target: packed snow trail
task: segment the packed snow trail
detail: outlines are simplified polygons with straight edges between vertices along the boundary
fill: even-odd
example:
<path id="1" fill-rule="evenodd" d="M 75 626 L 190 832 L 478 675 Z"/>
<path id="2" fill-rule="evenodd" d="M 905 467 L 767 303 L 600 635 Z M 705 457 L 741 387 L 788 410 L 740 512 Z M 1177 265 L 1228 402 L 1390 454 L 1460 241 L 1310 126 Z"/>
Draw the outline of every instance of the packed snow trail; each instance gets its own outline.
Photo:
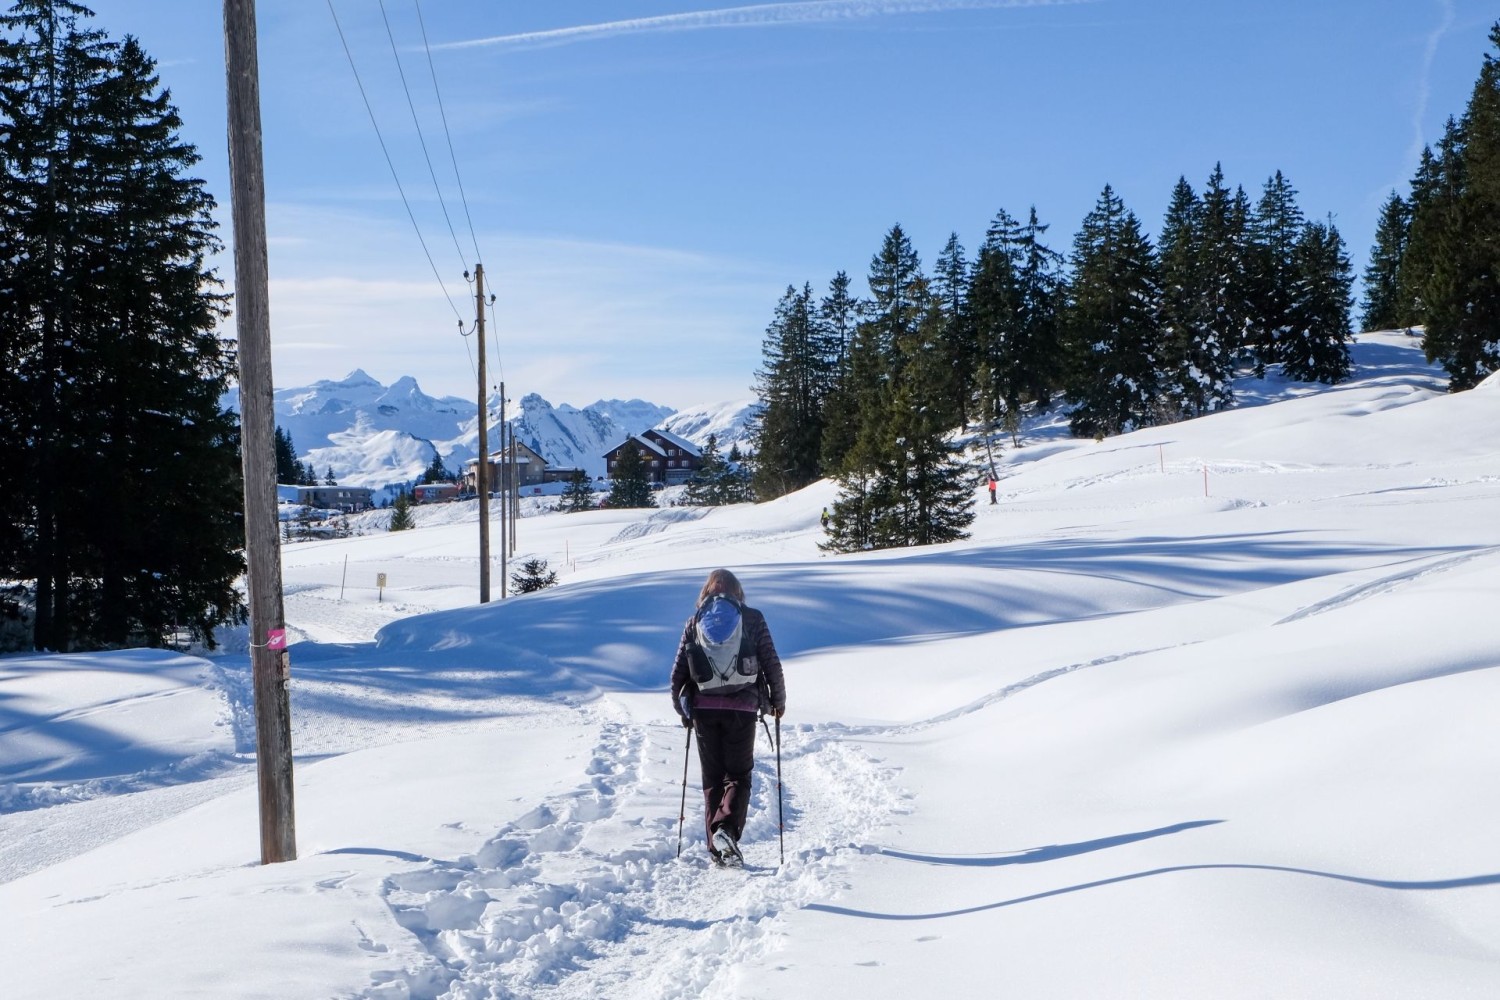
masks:
<path id="1" fill-rule="evenodd" d="M 589 999 L 619 995 L 666 1000 L 733 995 L 734 969 L 747 958 L 764 956 L 778 948 L 782 913 L 832 895 L 831 874 L 863 850 L 856 846 L 907 806 L 890 772 L 847 743 L 783 729 L 782 765 L 787 829 L 787 864 L 778 867 L 775 755 L 762 738 L 756 766 L 750 815 L 743 840 L 745 870 L 716 870 L 704 851 L 696 754 L 689 769 L 683 854 L 676 857 L 684 739 L 679 727 L 603 721 L 584 785 L 546 801 L 501 830 L 476 854 L 453 863 L 439 862 L 386 879 L 385 896 L 398 922 L 417 936 L 428 954 L 416 966 L 381 974 L 363 996 L 455 1000 L 516 996 Z"/>

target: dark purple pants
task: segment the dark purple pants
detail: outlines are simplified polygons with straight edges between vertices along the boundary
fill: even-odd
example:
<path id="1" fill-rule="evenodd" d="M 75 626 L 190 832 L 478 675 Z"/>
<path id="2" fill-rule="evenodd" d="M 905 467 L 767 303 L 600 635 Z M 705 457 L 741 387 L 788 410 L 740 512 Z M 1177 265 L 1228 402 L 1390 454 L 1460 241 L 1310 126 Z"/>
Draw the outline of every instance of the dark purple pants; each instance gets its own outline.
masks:
<path id="1" fill-rule="evenodd" d="M 744 828 L 750 799 L 757 714 L 752 711 L 704 708 L 695 710 L 693 717 L 700 760 L 705 806 L 705 830 L 711 844 L 712 831 L 724 825 L 738 842 Z"/>

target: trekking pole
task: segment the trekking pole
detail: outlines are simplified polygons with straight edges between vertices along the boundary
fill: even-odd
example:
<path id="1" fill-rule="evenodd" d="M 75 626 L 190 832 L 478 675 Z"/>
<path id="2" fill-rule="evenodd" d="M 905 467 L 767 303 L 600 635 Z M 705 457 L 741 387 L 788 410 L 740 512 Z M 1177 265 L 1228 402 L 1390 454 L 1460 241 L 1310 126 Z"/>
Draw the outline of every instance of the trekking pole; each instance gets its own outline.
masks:
<path id="1" fill-rule="evenodd" d="M 685 818 L 686 784 L 691 742 L 693 730 L 688 726 L 685 747 L 684 769 L 682 783 L 682 797 L 679 816 L 679 837 L 677 849 L 677 857 L 680 858 L 682 846 L 683 826 Z"/>
<path id="2" fill-rule="evenodd" d="M 778 823 L 781 862 L 784 866 L 784 815 L 782 803 L 782 795 L 780 753 L 780 719 L 776 719 L 776 735 L 773 740 L 769 725 L 765 721 L 765 714 L 761 713 L 759 718 L 767 735 L 768 742 L 772 742 L 775 749 L 777 765 Z"/>
<path id="3" fill-rule="evenodd" d="M 784 866 L 785 861 L 784 840 L 784 810 L 782 790 L 781 763 L 780 716 L 776 720 L 776 735 L 775 742 L 777 773 L 778 810 L 778 820 L 780 851 L 780 863 Z"/>

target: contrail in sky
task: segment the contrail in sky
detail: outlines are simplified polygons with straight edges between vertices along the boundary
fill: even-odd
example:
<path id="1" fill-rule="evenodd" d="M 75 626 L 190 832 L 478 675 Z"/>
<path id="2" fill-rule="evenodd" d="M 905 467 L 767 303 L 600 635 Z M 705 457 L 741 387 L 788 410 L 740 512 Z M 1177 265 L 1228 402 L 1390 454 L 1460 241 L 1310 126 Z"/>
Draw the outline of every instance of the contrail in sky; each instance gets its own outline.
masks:
<path id="1" fill-rule="evenodd" d="M 857 20 L 886 15 L 932 13 L 959 10 L 1055 6 L 1094 2 L 1099 0 L 801 0 L 797 2 L 770 3 L 645 17 L 446 43 L 432 48 L 463 48 L 489 46 L 518 47 L 546 47 L 631 34 L 799 24 Z"/>
<path id="2" fill-rule="evenodd" d="M 1427 38 L 1419 80 L 1417 99 L 1413 117 L 1414 134 L 1413 145 L 1409 154 L 1410 160 L 1414 163 L 1419 159 L 1422 148 L 1426 145 L 1423 123 L 1430 97 L 1430 76 L 1439 43 L 1454 21 L 1454 10 L 1451 0 L 1441 0 L 1443 16 L 1439 24 Z"/>

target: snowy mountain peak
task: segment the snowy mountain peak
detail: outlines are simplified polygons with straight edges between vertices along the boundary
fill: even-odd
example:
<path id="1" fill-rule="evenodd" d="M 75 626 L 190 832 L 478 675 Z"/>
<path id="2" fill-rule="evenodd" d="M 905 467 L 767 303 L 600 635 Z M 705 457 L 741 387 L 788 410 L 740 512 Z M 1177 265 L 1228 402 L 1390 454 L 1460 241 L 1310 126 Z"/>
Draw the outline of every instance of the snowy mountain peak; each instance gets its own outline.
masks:
<path id="1" fill-rule="evenodd" d="M 384 488 L 412 482 L 440 455 L 449 471 L 457 472 L 479 453 L 477 409 L 472 401 L 453 396 L 437 398 L 425 394 L 413 377 L 403 376 L 388 387 L 358 368 L 341 380 L 321 380 L 309 386 L 280 389 L 274 395 L 277 425 L 290 434 L 300 462 L 310 462 L 320 475 L 330 468 L 340 484 Z M 681 414 L 671 408 L 641 400 L 602 400 L 581 409 L 565 403 L 555 405 L 534 391 L 508 402 L 509 423 L 517 439 L 538 452 L 553 466 L 585 469 L 591 476 L 605 473 L 603 454 L 626 437 L 657 426 L 701 446 L 715 432 L 724 451 L 735 441 L 743 442 L 753 401 L 700 406 Z M 225 407 L 238 410 L 238 392 L 232 390 L 225 399 Z M 498 420 L 489 427 L 493 447 L 497 440 Z M 490 400 L 492 414 L 499 414 L 498 394 Z"/>
<path id="2" fill-rule="evenodd" d="M 356 368 L 341 381 L 324 381 L 316 384 L 333 388 L 350 388 L 380 386 L 379 382 L 362 369 Z"/>

